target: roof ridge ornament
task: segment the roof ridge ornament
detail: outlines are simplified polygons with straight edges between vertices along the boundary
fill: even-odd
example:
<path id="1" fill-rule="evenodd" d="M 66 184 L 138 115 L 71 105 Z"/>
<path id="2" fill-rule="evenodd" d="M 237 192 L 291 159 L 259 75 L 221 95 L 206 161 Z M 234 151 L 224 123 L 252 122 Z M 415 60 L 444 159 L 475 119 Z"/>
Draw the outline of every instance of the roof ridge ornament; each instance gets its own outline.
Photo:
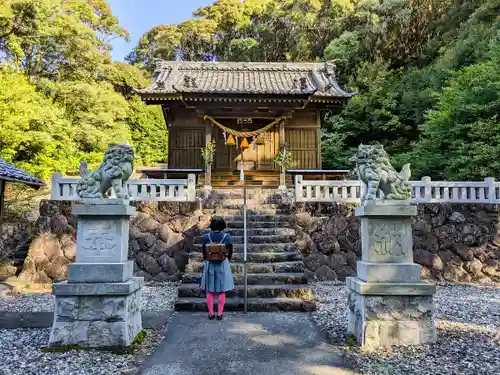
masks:
<path id="1" fill-rule="evenodd" d="M 336 63 L 337 60 L 336 59 L 334 60 L 329 60 L 325 62 L 325 73 L 327 77 L 335 79 L 336 77 L 336 72 L 337 68 Z"/>
<path id="2" fill-rule="evenodd" d="M 307 90 L 308 86 L 307 82 L 307 78 L 303 76 L 301 77 L 300 78 L 300 89 L 303 91 Z"/>

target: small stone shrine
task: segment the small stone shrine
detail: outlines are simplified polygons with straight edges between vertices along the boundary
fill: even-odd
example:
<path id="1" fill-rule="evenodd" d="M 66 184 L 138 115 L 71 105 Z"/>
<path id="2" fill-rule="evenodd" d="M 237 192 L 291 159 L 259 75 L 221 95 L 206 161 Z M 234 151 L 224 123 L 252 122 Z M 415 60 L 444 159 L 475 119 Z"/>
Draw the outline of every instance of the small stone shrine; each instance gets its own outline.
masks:
<path id="1" fill-rule="evenodd" d="M 349 312 L 348 325 L 348 333 L 355 336 L 359 345 L 373 347 L 395 345 L 414 345 L 435 342 L 436 338 L 433 297 L 436 289 L 436 285 L 420 280 L 420 265 L 413 263 L 412 219 L 417 213 L 417 207 L 411 204 L 411 187 L 407 182 L 411 175 L 409 163 L 399 173 L 392 167 L 387 154 L 382 146 L 360 145 L 352 160 L 356 161 L 358 174 L 364 185 L 361 207 L 356 208 L 356 216 L 361 219 L 360 233 L 362 248 L 362 260 L 357 262 L 357 276 L 347 278 Z"/>
<path id="2" fill-rule="evenodd" d="M 142 320 L 140 308 L 141 297 L 140 292 L 144 282 L 142 277 L 133 277 L 133 262 L 128 261 L 129 220 L 135 213 L 135 208 L 129 205 L 126 183 L 133 170 L 133 151 L 129 145 L 111 145 L 105 153 L 104 161 L 99 168 L 89 173 L 84 164 L 80 172 L 82 178 L 77 186 L 77 192 L 82 201 L 73 205 L 73 213 L 77 218 L 77 245 L 76 262 L 69 266 L 67 281 L 52 285 L 55 298 L 55 316 L 49 342 L 49 347 L 76 346 L 92 348 L 113 348 L 130 346 L 142 329 Z M 106 194 L 112 188 L 117 198 L 108 198 Z"/>

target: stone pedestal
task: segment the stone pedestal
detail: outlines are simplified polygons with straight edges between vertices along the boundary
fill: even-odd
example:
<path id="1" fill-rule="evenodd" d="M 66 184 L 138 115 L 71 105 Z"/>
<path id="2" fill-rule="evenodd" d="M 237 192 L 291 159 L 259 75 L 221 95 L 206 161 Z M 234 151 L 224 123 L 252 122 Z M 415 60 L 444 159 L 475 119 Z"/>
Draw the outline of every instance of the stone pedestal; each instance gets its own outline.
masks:
<path id="1" fill-rule="evenodd" d="M 77 231 L 77 245 L 76 262 L 70 265 L 68 271 L 68 280 L 54 285 L 52 290 L 56 300 L 54 321 L 49 341 L 49 346 L 77 346 L 94 348 L 117 347 L 125 347 L 131 344 L 142 328 L 142 320 L 140 307 L 143 278 L 133 277 L 133 262 L 128 261 L 129 218 L 135 214 L 135 208 L 131 207 L 128 202 L 116 199 L 104 199 L 100 200 L 87 200 L 82 204 L 73 204 L 73 214 L 78 218 Z"/>
<path id="2" fill-rule="evenodd" d="M 356 208 L 356 214 L 361 220 L 360 232 L 362 244 L 362 260 L 357 263 L 357 277 L 349 277 L 346 282 L 349 293 L 349 309 L 348 332 L 356 337 L 359 344 L 370 347 L 393 345 L 415 345 L 434 342 L 436 338 L 433 297 L 436 285 L 420 280 L 420 265 L 413 263 L 412 234 L 411 221 L 418 211 L 415 206 L 398 202 L 390 204 L 378 202 Z"/>

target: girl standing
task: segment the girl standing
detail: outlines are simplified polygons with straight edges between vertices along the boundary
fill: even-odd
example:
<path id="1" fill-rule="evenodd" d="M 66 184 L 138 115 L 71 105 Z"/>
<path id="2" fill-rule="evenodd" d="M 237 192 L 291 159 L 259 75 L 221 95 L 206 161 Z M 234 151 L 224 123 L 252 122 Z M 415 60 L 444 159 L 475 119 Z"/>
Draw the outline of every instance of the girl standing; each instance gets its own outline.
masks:
<path id="1" fill-rule="evenodd" d="M 203 238 L 203 251 L 204 265 L 200 288 L 207 293 L 207 303 L 209 314 L 209 320 L 215 319 L 214 308 L 214 304 L 215 294 L 218 298 L 218 303 L 217 320 L 222 320 L 224 307 L 226 299 L 226 292 L 234 289 L 234 285 L 233 278 L 230 266 L 233 250 L 232 239 L 230 235 L 223 232 L 226 228 L 226 222 L 221 216 L 213 216 L 210 225 L 210 232 L 205 234 Z M 220 248 L 223 253 L 218 253 L 214 256 L 214 255 Z M 212 250 L 217 248 L 217 251 Z"/>

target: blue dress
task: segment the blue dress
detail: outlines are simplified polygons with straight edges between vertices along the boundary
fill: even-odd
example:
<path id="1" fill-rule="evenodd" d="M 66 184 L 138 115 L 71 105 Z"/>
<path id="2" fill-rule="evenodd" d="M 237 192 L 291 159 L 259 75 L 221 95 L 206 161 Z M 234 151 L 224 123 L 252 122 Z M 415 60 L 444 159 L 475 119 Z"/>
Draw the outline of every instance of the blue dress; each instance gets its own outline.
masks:
<path id="1" fill-rule="evenodd" d="M 235 289 L 234 284 L 233 277 L 230 266 L 230 262 L 227 258 L 225 261 L 219 262 L 204 261 L 203 271 L 200 285 L 200 289 L 206 292 L 217 293 L 229 291 Z M 208 233 L 203 236 L 203 245 L 210 243 L 210 239 L 214 242 L 219 243 L 221 241 L 227 245 L 232 245 L 232 239 L 229 234 L 222 232 L 210 232 L 210 237 Z M 231 257 L 231 251 L 228 255 L 229 260 Z"/>

